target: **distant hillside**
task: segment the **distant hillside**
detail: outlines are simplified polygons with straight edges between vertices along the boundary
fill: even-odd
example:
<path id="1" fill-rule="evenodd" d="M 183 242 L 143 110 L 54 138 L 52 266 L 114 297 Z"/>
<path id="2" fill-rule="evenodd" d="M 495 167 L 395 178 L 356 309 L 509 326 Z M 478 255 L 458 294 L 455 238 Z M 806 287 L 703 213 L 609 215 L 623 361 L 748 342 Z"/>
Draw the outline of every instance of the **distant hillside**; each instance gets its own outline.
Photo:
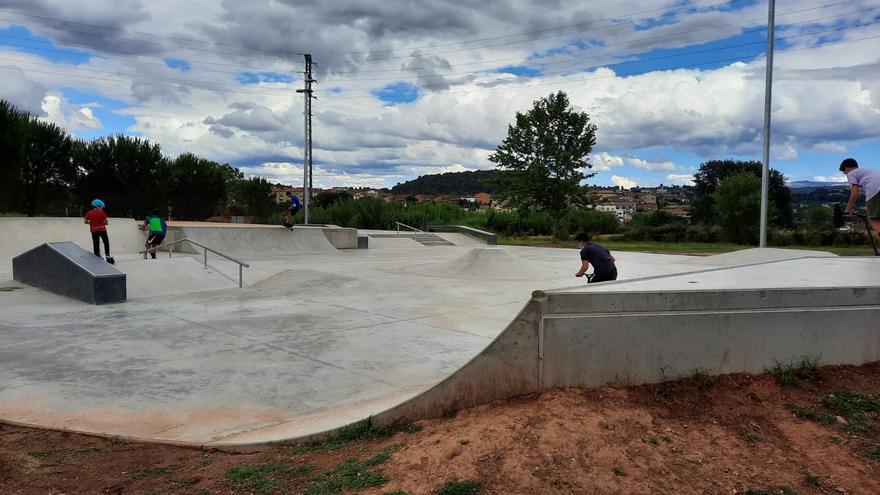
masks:
<path id="1" fill-rule="evenodd" d="M 848 187 L 848 182 L 830 182 L 808 181 L 796 181 L 788 184 L 789 187 L 793 189 L 810 188 L 838 187 Z"/>
<path id="2" fill-rule="evenodd" d="M 435 196 L 440 195 L 472 195 L 479 192 L 485 192 L 491 194 L 496 193 L 496 187 L 484 182 L 495 175 L 496 171 L 492 170 L 479 170 L 481 171 L 454 172 L 421 176 L 413 180 L 398 184 L 390 189 L 393 194 L 405 194 L 409 195 L 422 194 Z"/>

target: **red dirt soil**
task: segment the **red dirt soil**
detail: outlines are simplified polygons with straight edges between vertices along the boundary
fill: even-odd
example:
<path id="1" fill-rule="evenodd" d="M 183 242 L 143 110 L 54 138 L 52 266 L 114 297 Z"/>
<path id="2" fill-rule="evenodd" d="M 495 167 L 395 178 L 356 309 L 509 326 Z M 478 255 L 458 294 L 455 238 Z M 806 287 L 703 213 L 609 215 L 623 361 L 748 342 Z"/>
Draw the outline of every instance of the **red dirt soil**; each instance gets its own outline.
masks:
<path id="1" fill-rule="evenodd" d="M 379 495 L 399 490 L 407 494 L 436 494 L 445 483 L 454 479 L 479 481 L 482 494 L 736 494 L 754 493 L 805 494 L 835 493 L 880 494 L 880 434 L 872 427 L 878 412 L 861 412 L 847 419 L 821 402 L 828 394 L 845 389 L 871 395 L 880 394 L 880 363 L 856 367 L 827 367 L 813 372 L 792 387 L 779 387 L 773 376 L 732 375 L 716 378 L 700 376 L 658 385 L 623 388 L 554 390 L 535 397 L 505 401 L 458 412 L 455 417 L 419 422 L 422 431 L 353 442 L 336 449 L 300 449 L 290 446 L 274 446 L 263 452 L 240 454 L 156 445 L 127 443 L 79 435 L 0 425 L 0 494 L 252 493 L 226 476 L 230 468 L 276 462 L 288 466 L 315 465 L 309 473 L 285 475 L 274 493 L 300 493 L 310 478 L 351 458 L 364 459 L 384 451 L 392 452 L 389 460 L 376 466 L 390 479 L 384 486 L 361 493 Z M 797 407 L 815 413 L 814 420 L 798 418 L 792 411 Z"/>

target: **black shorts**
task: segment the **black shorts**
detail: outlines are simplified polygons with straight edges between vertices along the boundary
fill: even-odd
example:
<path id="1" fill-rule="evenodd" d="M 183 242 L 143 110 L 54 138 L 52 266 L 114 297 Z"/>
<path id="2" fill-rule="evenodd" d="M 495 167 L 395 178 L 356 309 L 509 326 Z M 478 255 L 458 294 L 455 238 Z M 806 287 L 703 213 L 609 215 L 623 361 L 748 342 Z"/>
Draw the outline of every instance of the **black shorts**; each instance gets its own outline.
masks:
<path id="1" fill-rule="evenodd" d="M 589 281 L 588 283 L 595 283 L 608 281 L 612 281 L 617 279 L 617 271 L 615 267 L 612 271 L 601 273 L 595 274 Z"/>
<path id="2" fill-rule="evenodd" d="M 301 208 L 299 207 L 290 207 L 288 210 L 291 215 L 295 216 L 297 213 Z"/>
<path id="3" fill-rule="evenodd" d="M 147 239 L 146 243 L 152 246 L 156 246 L 160 245 L 164 241 L 165 235 L 160 233 L 150 233 Z"/>

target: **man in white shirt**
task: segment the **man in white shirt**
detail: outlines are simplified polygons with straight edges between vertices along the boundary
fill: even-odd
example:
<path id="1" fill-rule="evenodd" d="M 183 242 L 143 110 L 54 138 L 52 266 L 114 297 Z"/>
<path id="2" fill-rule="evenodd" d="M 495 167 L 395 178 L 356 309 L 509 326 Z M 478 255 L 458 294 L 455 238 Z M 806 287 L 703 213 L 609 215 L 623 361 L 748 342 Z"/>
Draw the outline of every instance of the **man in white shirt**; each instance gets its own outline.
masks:
<path id="1" fill-rule="evenodd" d="M 859 188 L 864 189 L 866 198 L 866 205 L 867 215 L 872 227 L 874 235 L 880 239 L 880 170 L 864 168 L 859 168 L 857 161 L 852 158 L 846 158 L 840 165 L 839 170 L 845 174 L 851 187 L 851 194 L 845 212 L 846 215 L 851 215 L 855 204 L 858 198 Z"/>

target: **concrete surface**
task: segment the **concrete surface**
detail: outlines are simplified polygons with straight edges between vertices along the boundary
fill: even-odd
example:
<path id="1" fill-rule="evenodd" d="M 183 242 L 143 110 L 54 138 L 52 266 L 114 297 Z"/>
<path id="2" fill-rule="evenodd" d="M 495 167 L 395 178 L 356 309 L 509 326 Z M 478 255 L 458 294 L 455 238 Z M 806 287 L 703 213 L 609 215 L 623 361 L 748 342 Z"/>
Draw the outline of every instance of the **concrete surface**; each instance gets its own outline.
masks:
<path id="1" fill-rule="evenodd" d="M 875 261 L 828 258 L 836 264 L 814 269 L 821 260 L 771 261 L 757 270 L 765 276 L 736 275 L 736 259 L 725 258 L 717 267 L 704 258 L 616 252 L 622 281 L 587 287 L 573 276 L 579 265 L 577 251 L 518 247 L 487 249 L 461 246 L 373 245 L 367 250 L 276 252 L 266 239 L 266 250 L 246 258 L 245 289 L 233 288 L 238 269 L 228 261 L 211 258 L 205 270 L 198 255 L 144 261 L 132 252 L 117 254 L 118 265 L 130 278 L 129 302 L 111 307 L 94 307 L 27 287 L 0 280 L 3 311 L 0 315 L 0 419 L 13 422 L 173 443 L 230 446 L 305 437 L 337 428 L 366 417 L 419 416 L 468 404 L 462 397 L 490 399 L 492 390 L 513 393 L 533 390 L 542 383 L 540 359 L 538 334 L 511 331 L 544 326 L 549 301 L 577 297 L 589 302 L 605 292 L 622 292 L 625 278 L 636 284 L 659 284 L 662 276 L 712 269 L 744 287 L 746 279 L 760 285 L 775 264 L 774 282 L 788 278 L 794 286 L 826 287 L 832 270 L 852 273 Z M 738 255 L 748 262 L 781 255 L 748 250 Z M 680 276 L 662 291 L 692 287 L 691 276 Z M 692 275 L 708 288 L 714 280 L 708 271 Z M 538 293 L 540 301 L 530 297 L 535 289 L 556 289 Z M 213 231 L 216 240 L 238 242 Z M 783 257 L 796 258 L 804 254 L 788 250 Z M 868 347 L 874 344 L 870 333 L 863 336 Z"/>

